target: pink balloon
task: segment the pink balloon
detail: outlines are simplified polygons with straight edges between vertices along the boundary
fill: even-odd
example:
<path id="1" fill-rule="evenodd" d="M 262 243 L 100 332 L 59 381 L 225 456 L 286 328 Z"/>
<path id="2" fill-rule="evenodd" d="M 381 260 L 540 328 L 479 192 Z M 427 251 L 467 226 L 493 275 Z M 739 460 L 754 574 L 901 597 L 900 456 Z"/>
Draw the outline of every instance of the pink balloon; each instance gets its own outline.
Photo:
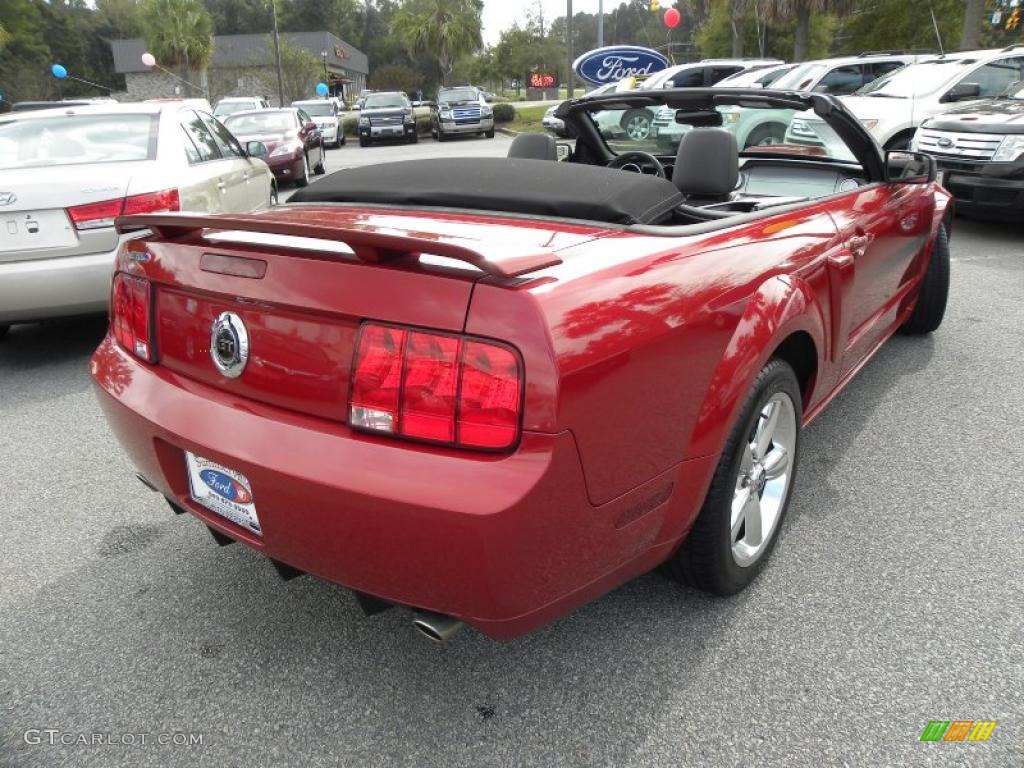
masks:
<path id="1" fill-rule="evenodd" d="M 664 13 L 663 21 L 668 28 L 673 29 L 678 26 L 681 20 L 681 13 L 675 8 L 670 8 Z"/>
<path id="2" fill-rule="evenodd" d="M 144 52 L 141 57 L 141 62 L 147 67 L 152 67 L 156 65 L 156 60 L 154 56 L 148 52 Z"/>

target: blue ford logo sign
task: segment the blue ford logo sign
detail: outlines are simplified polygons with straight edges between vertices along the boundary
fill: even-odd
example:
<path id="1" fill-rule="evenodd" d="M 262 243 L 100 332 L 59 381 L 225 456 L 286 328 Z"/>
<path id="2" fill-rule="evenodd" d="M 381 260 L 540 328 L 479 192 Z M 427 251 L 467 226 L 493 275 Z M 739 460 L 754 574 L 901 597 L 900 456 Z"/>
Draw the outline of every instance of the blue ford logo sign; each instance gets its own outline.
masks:
<path id="1" fill-rule="evenodd" d="M 666 57 L 654 50 L 637 46 L 608 46 L 590 51 L 577 58 L 573 64 L 573 68 L 577 75 L 591 84 L 600 85 L 620 80 L 627 77 L 641 75 L 650 75 L 667 67 L 670 63 Z"/>

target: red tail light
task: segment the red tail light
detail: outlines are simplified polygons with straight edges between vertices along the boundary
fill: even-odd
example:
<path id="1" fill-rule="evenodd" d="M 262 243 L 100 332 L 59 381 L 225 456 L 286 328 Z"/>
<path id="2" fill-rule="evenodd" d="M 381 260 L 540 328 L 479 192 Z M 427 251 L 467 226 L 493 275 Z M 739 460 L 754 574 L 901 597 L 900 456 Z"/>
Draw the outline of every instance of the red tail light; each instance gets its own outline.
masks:
<path id="1" fill-rule="evenodd" d="M 120 345 L 141 359 L 152 362 L 154 358 L 150 336 L 150 319 L 151 295 L 150 284 L 146 280 L 117 272 L 113 280 L 110 314 L 111 327 L 115 337 Z"/>
<path id="2" fill-rule="evenodd" d="M 448 334 L 439 334 L 398 327 L 366 323 L 362 327 L 357 345 L 350 392 L 349 423 L 357 429 L 415 439 L 482 449 L 508 449 L 518 441 L 521 413 L 522 373 L 519 358 L 510 348 L 499 344 Z"/>
<path id="3" fill-rule="evenodd" d="M 85 230 L 113 226 L 114 218 L 123 215 L 180 210 L 180 200 L 177 188 L 152 193 L 148 193 L 72 207 L 66 210 L 77 230 Z"/>

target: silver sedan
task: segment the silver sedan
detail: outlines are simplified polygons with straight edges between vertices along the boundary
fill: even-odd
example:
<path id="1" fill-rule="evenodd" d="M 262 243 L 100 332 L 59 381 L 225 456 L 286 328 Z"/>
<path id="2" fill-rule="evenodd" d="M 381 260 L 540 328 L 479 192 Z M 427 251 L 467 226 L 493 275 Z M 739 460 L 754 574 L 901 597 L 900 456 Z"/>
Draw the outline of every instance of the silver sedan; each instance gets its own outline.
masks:
<path id="1" fill-rule="evenodd" d="M 255 156 L 263 150 L 258 144 L 244 149 L 221 123 L 188 103 L 172 102 L 56 108 L 0 117 L 0 337 L 14 323 L 106 311 L 114 256 L 122 240 L 113 228 L 114 218 L 123 214 L 163 211 L 246 212 L 267 208 L 276 198 L 276 187 L 268 166 Z"/>

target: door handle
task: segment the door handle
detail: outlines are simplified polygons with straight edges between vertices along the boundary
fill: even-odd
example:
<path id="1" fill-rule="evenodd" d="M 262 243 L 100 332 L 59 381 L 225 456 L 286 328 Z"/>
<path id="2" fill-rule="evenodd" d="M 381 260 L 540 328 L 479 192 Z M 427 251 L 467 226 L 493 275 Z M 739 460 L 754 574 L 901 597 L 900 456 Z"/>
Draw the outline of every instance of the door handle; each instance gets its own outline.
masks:
<path id="1" fill-rule="evenodd" d="M 224 181 L 219 179 L 216 185 L 219 190 L 223 191 L 226 189 L 226 185 Z"/>

